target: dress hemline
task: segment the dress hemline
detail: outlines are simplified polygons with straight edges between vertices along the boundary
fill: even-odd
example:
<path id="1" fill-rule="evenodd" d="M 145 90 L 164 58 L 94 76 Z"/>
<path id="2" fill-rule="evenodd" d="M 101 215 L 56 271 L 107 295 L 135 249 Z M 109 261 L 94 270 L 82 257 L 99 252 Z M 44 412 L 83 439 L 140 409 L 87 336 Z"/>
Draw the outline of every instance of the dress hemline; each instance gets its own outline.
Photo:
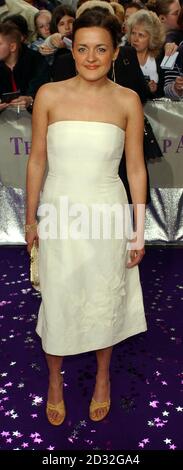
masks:
<path id="1" fill-rule="evenodd" d="M 107 343 L 102 345 L 102 344 L 94 346 L 91 348 L 83 348 L 78 351 L 71 352 L 71 351 L 64 352 L 64 353 L 57 350 L 53 352 L 43 344 L 43 340 L 42 343 L 42 347 L 43 351 L 47 354 L 58 356 L 71 356 L 99 350 L 114 346 L 119 343 L 129 338 L 138 334 L 143 333 L 147 331 L 147 327 L 144 323 L 144 326 L 138 327 L 140 328 L 132 329 L 126 336 L 126 334 L 121 336 L 113 342 L 109 344 Z M 36 332 L 41 339 L 42 339 L 41 335 L 36 329 Z"/>

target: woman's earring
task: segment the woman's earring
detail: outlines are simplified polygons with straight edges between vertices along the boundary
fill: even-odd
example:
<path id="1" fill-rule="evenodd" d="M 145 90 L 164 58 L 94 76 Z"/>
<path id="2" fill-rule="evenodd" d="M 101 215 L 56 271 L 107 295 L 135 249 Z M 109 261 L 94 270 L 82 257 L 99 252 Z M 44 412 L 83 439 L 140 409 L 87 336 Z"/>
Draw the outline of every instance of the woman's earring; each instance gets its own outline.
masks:
<path id="1" fill-rule="evenodd" d="M 114 82 L 115 83 L 116 83 L 115 68 L 115 60 L 113 60 L 112 63 L 112 79 Z"/>

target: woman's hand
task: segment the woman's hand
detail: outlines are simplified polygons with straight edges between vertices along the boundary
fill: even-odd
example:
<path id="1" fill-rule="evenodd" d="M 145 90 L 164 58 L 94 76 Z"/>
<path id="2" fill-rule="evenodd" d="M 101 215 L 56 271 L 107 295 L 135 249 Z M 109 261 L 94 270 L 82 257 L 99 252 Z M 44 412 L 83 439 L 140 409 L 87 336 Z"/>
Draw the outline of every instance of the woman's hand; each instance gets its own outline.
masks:
<path id="1" fill-rule="evenodd" d="M 4 109 L 8 108 L 9 104 L 7 103 L 0 103 L 0 111 L 4 110 Z"/>
<path id="2" fill-rule="evenodd" d="M 151 92 L 151 93 L 155 93 L 157 90 L 157 84 L 154 80 L 150 80 L 148 83 L 149 88 Z"/>
<path id="3" fill-rule="evenodd" d="M 59 48 L 65 47 L 64 43 L 62 39 L 62 37 L 60 33 L 56 33 L 52 34 L 50 38 L 51 42 L 51 43 L 54 47 Z"/>
<path id="4" fill-rule="evenodd" d="M 183 76 L 178 76 L 175 81 L 174 86 L 175 91 L 180 95 L 182 95 L 183 93 Z"/>
<path id="5" fill-rule="evenodd" d="M 178 45 L 176 43 L 172 42 L 173 43 L 166 43 L 164 47 L 165 51 L 165 55 L 168 56 L 170 56 L 176 52 L 178 48 Z"/>
<path id="6" fill-rule="evenodd" d="M 55 33 L 50 36 L 49 37 L 49 43 L 44 44 L 46 43 L 44 42 L 39 48 L 39 52 L 43 55 L 49 55 L 54 53 L 55 52 L 55 48 L 61 48 L 65 47 L 65 45 L 62 39 L 62 37 L 60 33 Z"/>
<path id="7" fill-rule="evenodd" d="M 30 96 L 19 96 L 19 97 L 11 101 L 10 105 L 15 107 L 19 106 L 23 109 L 27 108 L 33 105 L 33 98 Z"/>
<path id="8" fill-rule="evenodd" d="M 54 51 L 53 48 L 43 44 L 43 45 L 40 46 L 38 50 L 41 55 L 45 56 L 53 54 Z"/>
<path id="9" fill-rule="evenodd" d="M 26 232 L 25 237 L 26 243 L 27 241 L 27 250 L 30 255 L 31 251 L 31 250 L 34 243 L 35 241 L 37 248 L 39 245 L 39 240 L 37 230 L 37 226 L 36 228 L 29 230 L 31 231 Z"/>
<path id="10" fill-rule="evenodd" d="M 145 251 L 144 246 L 142 249 L 138 249 L 130 250 L 129 255 L 130 253 L 130 260 L 127 264 L 127 268 L 131 268 L 139 264 L 140 263 L 142 259 L 145 254 Z"/>

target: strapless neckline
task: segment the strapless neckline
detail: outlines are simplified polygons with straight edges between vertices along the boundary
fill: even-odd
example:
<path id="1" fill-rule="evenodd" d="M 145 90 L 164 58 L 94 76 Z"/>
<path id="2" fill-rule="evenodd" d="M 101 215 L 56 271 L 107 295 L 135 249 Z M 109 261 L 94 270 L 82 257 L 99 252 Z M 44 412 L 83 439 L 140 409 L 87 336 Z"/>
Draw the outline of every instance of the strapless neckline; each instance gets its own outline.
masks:
<path id="1" fill-rule="evenodd" d="M 48 125 L 48 128 L 57 124 L 64 124 L 69 123 L 73 125 L 75 123 L 84 125 L 86 124 L 90 124 L 111 126 L 117 129 L 123 133 L 125 133 L 125 130 L 119 127 L 118 125 L 111 123 L 100 121 L 92 121 L 74 120 L 58 120 L 53 122 Z"/>

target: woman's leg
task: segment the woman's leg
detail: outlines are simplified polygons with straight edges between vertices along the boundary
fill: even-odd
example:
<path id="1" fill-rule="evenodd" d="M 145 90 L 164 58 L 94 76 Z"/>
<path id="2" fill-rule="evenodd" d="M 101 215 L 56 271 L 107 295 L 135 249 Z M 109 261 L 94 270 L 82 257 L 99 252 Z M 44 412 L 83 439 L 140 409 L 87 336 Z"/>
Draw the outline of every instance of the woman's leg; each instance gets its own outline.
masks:
<path id="1" fill-rule="evenodd" d="M 61 375 L 61 370 L 63 359 L 63 357 L 46 354 L 46 359 L 49 371 L 49 379 L 48 396 L 48 400 L 49 404 L 56 405 L 62 401 L 63 399 L 63 379 Z M 48 416 L 52 420 L 56 421 L 60 419 L 60 415 L 59 415 L 58 411 L 48 409 L 50 410 L 47 411 Z"/>
<path id="2" fill-rule="evenodd" d="M 113 347 L 109 347 L 104 349 L 96 351 L 97 364 L 97 368 L 96 381 L 93 397 L 94 400 L 99 403 L 108 402 L 110 398 L 110 379 L 109 374 L 110 364 L 112 352 Z M 105 417 L 107 410 L 108 412 L 107 407 L 103 407 L 101 408 L 99 407 L 92 414 L 94 418 L 101 420 Z"/>

